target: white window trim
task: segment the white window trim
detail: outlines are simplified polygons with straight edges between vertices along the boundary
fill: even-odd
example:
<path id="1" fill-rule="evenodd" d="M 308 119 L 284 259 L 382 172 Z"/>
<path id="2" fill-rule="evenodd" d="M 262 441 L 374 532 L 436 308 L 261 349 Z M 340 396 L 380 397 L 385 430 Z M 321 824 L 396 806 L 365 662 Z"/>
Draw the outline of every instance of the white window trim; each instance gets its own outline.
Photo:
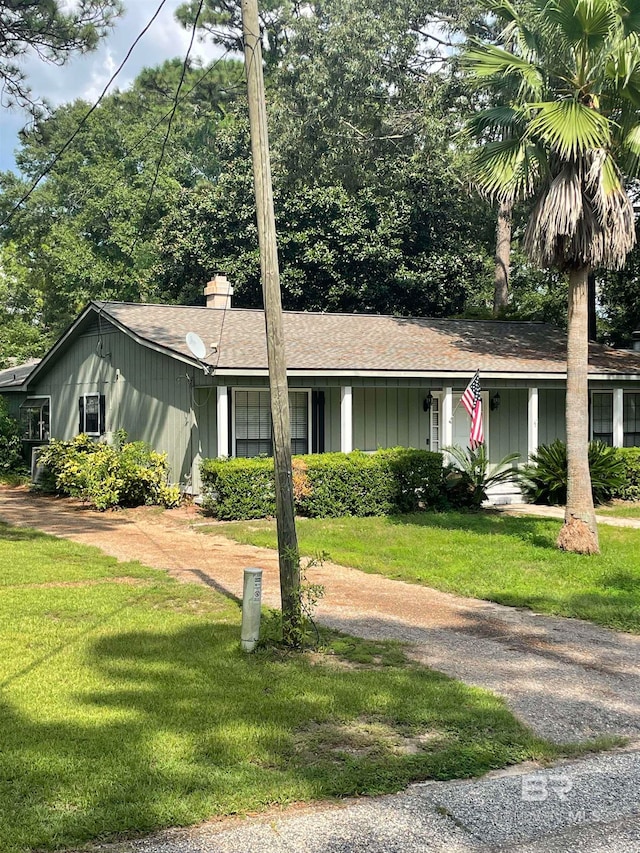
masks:
<path id="1" fill-rule="evenodd" d="M 27 441 L 49 441 L 53 432 L 52 428 L 53 418 L 52 399 L 51 395 L 44 395 L 46 394 L 39 395 L 35 394 L 31 396 L 34 399 L 40 399 L 44 401 L 47 400 L 49 405 L 49 439 L 21 439 Z M 22 411 L 23 406 L 20 406 L 20 411 Z"/>
<path id="2" fill-rule="evenodd" d="M 263 387 L 249 386 L 243 387 L 231 387 L 231 457 L 236 457 L 236 392 L 256 391 L 269 392 L 269 387 Z M 307 445 L 308 453 L 312 453 L 312 388 L 307 388 L 289 387 L 287 392 L 303 392 L 307 394 Z"/>
<path id="3" fill-rule="evenodd" d="M 89 432 L 86 428 L 81 431 L 87 435 L 93 437 L 98 437 L 102 435 L 100 431 L 100 399 L 101 395 L 100 392 L 95 392 L 79 396 L 83 399 L 83 427 L 86 427 L 86 403 L 88 398 L 98 397 L 98 431 Z"/>

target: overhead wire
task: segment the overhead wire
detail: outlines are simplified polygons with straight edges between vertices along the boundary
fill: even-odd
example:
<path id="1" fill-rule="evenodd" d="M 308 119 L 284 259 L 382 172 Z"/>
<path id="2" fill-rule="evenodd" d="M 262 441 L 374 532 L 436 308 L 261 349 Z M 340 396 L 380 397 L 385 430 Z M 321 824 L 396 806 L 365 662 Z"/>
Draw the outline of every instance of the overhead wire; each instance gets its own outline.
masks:
<path id="1" fill-rule="evenodd" d="M 154 13 L 132 44 L 124 58 L 105 86 L 97 99 L 81 119 L 72 134 L 54 156 L 51 162 L 47 165 L 25 193 L 13 206 L 5 218 L 0 223 L 0 227 L 4 226 L 11 220 L 15 213 L 30 196 L 44 178 L 53 168 L 64 153 L 71 145 L 88 119 L 99 106 L 108 90 L 121 72 L 136 46 L 148 31 L 167 2 L 167 0 L 162 0 Z"/>
<path id="2" fill-rule="evenodd" d="M 135 238 L 131 248 L 130 254 L 132 255 L 138 242 L 143 224 L 156 187 L 161 167 L 164 160 L 167 145 L 176 111 L 178 106 L 180 93 L 187 71 L 189 60 L 195 37 L 197 26 L 204 4 L 204 0 L 200 0 L 198 8 L 193 24 L 190 41 L 183 61 L 180 79 L 176 91 L 166 130 L 151 187 L 141 216 L 139 222 L 139 227 Z"/>

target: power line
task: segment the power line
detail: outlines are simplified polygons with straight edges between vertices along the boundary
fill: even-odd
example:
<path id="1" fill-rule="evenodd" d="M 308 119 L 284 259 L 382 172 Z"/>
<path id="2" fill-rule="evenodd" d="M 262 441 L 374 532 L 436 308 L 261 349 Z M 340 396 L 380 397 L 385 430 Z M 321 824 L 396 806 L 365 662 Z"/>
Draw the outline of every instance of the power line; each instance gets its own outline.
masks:
<path id="1" fill-rule="evenodd" d="M 132 255 L 140 235 L 140 230 L 143 224 L 156 186 L 160 171 L 164 158 L 167 145 L 176 111 L 178 106 L 180 93 L 186 74 L 188 66 L 190 54 L 194 43 L 198 21 L 204 4 L 204 0 L 200 0 L 199 6 L 193 24 L 189 46 L 186 52 L 182 67 L 180 79 L 177 87 L 172 108 L 167 126 L 150 191 L 145 204 L 139 223 L 139 229 L 132 246 L 130 254 Z"/>
<path id="2" fill-rule="evenodd" d="M 59 160 L 64 152 L 69 148 L 86 122 L 102 101 L 108 90 L 123 68 L 139 42 L 149 30 L 168 0 L 161 0 L 154 14 L 134 41 L 123 60 L 110 79 L 95 102 L 82 118 L 74 131 L 67 141 L 57 153 L 49 164 L 32 184 L 28 190 L 12 208 L 4 220 L 0 223 L 0 227 L 6 225 L 11 219 L 15 213 L 30 196 L 43 179 L 52 169 Z"/>

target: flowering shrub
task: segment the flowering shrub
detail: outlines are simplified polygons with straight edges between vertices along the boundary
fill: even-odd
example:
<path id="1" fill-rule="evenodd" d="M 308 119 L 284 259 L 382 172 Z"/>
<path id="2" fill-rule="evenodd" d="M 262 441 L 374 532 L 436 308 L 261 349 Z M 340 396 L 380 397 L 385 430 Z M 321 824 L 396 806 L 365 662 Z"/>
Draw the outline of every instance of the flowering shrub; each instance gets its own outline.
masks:
<path id="1" fill-rule="evenodd" d="M 81 434 L 71 441 L 53 441 L 39 453 L 39 461 L 48 471 L 53 491 L 89 502 L 97 509 L 102 510 L 116 506 L 161 505 L 169 507 L 178 505 L 180 499 L 179 488 L 168 483 L 167 454 L 156 452 L 143 442 L 127 442 L 122 435 L 115 446 L 93 442 L 87 435 Z"/>

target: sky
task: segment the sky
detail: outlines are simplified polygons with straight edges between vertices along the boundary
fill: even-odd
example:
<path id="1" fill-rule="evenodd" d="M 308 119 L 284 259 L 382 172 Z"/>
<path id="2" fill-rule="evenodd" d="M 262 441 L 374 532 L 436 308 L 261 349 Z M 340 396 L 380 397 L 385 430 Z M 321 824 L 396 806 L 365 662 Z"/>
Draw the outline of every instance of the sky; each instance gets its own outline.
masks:
<path id="1" fill-rule="evenodd" d="M 84 56 L 76 56 L 67 64 L 61 67 L 43 62 L 36 57 L 29 57 L 20 65 L 27 75 L 34 95 L 46 99 L 54 106 L 80 98 L 94 102 L 115 70 L 120 64 L 136 38 L 149 21 L 160 4 L 160 0 L 124 0 L 125 12 L 96 50 Z M 174 13 L 183 0 L 166 0 L 158 17 L 139 43 L 114 83 L 113 88 L 126 89 L 142 68 L 161 64 L 166 59 L 185 56 L 191 35 L 175 20 Z M 18 109 L 0 108 L 0 172 L 15 168 L 14 152 L 18 144 L 17 132 L 29 122 L 29 114 Z M 208 61 L 221 54 L 221 49 L 210 43 L 195 41 L 190 57 Z"/>

